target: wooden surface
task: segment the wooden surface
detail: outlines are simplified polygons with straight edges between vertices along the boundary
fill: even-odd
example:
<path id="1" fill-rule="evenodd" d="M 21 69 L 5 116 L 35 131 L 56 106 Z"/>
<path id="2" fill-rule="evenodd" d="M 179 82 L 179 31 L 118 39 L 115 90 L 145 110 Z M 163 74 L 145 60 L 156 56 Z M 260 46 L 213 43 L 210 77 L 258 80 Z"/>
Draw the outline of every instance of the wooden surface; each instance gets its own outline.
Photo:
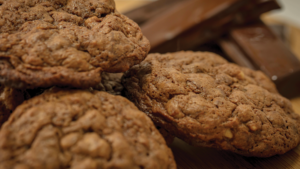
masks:
<path id="1" fill-rule="evenodd" d="M 245 157 L 228 152 L 220 151 L 208 148 L 197 147 L 193 147 L 178 139 L 176 139 L 171 146 L 177 165 L 178 169 L 197 169 L 201 168 L 208 169 L 212 168 L 213 169 L 218 168 L 227 169 L 238 168 L 245 169 L 243 168 L 250 169 L 300 169 L 300 146 L 290 151 L 283 155 L 279 155 L 268 158 L 253 158 Z M 287 26 L 288 30 L 287 31 L 289 39 L 289 45 L 294 53 L 300 58 L 300 29 L 294 26 L 289 24 Z M 123 13 L 130 10 L 140 6 L 151 2 L 151 0 L 115 0 L 116 2 L 117 10 Z M 293 106 L 296 113 L 300 114 L 300 97 L 291 100 Z M 282 24 L 282 22 L 277 20 L 273 18 L 268 18 L 267 15 L 263 17 L 264 21 L 271 24 L 278 23 Z"/>
<path id="2" fill-rule="evenodd" d="M 277 155 L 269 158 L 265 158 L 245 157 L 232 153 L 208 148 L 198 147 L 193 147 L 178 139 L 176 139 L 171 146 L 171 148 L 174 154 L 178 169 L 197 169 L 201 168 L 206 169 L 213 169 L 217 168 L 226 169 L 237 169 L 235 168 L 244 169 L 300 169 L 300 149 L 299 145 L 295 150 L 290 151 L 283 155 Z"/>

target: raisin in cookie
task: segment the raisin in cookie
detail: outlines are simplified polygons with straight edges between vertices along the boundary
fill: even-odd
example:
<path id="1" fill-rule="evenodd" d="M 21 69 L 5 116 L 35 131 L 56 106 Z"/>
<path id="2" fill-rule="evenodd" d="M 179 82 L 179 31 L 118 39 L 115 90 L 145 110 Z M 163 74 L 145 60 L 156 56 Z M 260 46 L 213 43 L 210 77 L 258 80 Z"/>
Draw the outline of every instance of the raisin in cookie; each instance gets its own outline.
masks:
<path id="1" fill-rule="evenodd" d="M 274 84 L 261 72 L 240 67 L 234 64 L 229 63 L 219 56 L 212 53 L 192 52 L 179 52 L 161 55 L 159 54 L 150 54 L 144 61 L 130 69 L 123 77 L 122 81 L 126 96 L 136 104 L 138 108 L 151 117 L 155 124 L 165 129 L 172 134 L 195 146 L 206 146 L 230 151 L 247 156 L 269 157 L 278 154 L 282 154 L 295 147 L 299 144 L 300 138 L 300 121 L 299 116 L 293 110 L 290 101 L 279 95 Z"/>
<path id="2" fill-rule="evenodd" d="M 0 86 L 0 129 L 2 125 L 6 120 L 7 120 L 14 109 L 19 105 L 28 97 L 24 91 L 15 89 L 8 87 Z"/>
<path id="3" fill-rule="evenodd" d="M 52 169 L 63 169 L 67 168 L 78 169 L 84 168 L 89 169 L 107 168 L 154 169 L 174 169 L 176 166 L 172 153 L 150 119 L 136 108 L 133 103 L 120 96 L 114 96 L 105 92 L 93 91 L 67 90 L 56 89 L 52 89 L 25 102 L 14 111 L 7 122 L 2 127 L 0 134 L 0 169 L 13 169 L 17 168 L 28 169 L 38 169 L 43 168 Z"/>
<path id="4" fill-rule="evenodd" d="M 100 72 L 123 72 L 127 70 L 132 66 L 141 62 L 146 56 L 150 48 L 149 42 L 143 35 L 138 25 L 131 20 L 116 11 L 115 6 L 114 0 L 47 0 L 40 1 L 34 0 L 11 0 L 1 2 L 0 11 L 0 83 L 17 88 L 25 88 L 50 87 L 55 85 L 77 87 L 83 88 L 96 86 L 101 80 Z"/>

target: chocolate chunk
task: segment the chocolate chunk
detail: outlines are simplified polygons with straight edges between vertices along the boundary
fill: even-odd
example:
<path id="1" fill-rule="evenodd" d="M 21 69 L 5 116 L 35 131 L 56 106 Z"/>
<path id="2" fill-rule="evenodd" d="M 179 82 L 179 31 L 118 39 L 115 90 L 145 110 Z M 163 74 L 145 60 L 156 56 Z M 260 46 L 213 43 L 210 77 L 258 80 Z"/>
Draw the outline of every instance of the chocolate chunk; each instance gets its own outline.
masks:
<path id="1" fill-rule="evenodd" d="M 220 44 L 229 57 L 238 64 L 244 66 L 254 69 L 259 69 L 263 72 L 276 83 L 278 89 L 281 94 L 287 97 L 293 97 L 300 94 L 300 62 L 298 59 L 278 37 L 270 30 L 270 28 L 260 21 L 252 23 L 239 27 L 233 29 L 228 33 L 228 37 L 221 40 Z"/>
<path id="2" fill-rule="evenodd" d="M 249 22 L 258 19 L 262 13 L 275 9 L 281 8 L 275 0 L 268 0 L 264 1 L 260 0 L 216 0 L 212 1 L 200 0 L 196 1 L 192 0 L 187 0 L 169 4 L 165 11 L 154 16 L 141 25 L 142 30 L 145 36 L 149 38 L 151 46 L 151 52 L 156 52 L 160 53 L 173 52 L 181 50 L 189 50 L 218 38 L 232 28 Z M 139 17 L 132 17 L 133 19 L 138 21 Z"/>

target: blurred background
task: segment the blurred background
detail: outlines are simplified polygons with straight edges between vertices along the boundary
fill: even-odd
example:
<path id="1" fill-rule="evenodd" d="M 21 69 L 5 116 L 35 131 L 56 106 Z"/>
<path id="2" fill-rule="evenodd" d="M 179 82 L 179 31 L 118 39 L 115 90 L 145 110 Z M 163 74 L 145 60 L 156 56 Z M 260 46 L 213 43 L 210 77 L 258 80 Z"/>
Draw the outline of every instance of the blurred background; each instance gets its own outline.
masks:
<path id="1" fill-rule="evenodd" d="M 276 19 L 280 20 L 283 22 L 284 22 L 295 25 L 296 26 L 300 27 L 300 11 L 299 9 L 300 5 L 300 1 L 298 0 L 278 0 L 278 1 L 282 7 L 282 10 L 280 10 L 272 12 L 269 13 L 270 17 L 272 17 Z"/>
<path id="2" fill-rule="evenodd" d="M 290 46 L 294 53 L 300 58 L 300 0 L 277 0 L 277 2 L 281 5 L 281 9 L 271 11 L 261 16 L 264 21 L 270 25 L 283 25 L 285 26 L 284 30 L 287 37 L 290 43 Z M 122 13 L 125 13 L 132 10 L 142 6 L 160 0 L 115 0 L 116 2 L 117 10 Z"/>

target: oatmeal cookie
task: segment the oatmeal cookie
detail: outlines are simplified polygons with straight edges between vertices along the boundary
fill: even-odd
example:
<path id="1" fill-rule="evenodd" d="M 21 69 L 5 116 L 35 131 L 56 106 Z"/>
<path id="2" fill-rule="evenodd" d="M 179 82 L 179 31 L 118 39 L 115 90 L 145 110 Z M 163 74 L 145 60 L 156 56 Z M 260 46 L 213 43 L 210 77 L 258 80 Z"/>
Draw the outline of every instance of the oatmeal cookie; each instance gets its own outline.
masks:
<path id="1" fill-rule="evenodd" d="M 0 127 L 1 129 L 2 124 L 7 120 L 14 109 L 24 101 L 27 97 L 26 98 L 26 94 L 24 91 L 15 89 L 8 87 L 0 86 Z"/>
<path id="2" fill-rule="evenodd" d="M 228 62 L 216 54 L 204 52 L 180 52 L 161 55 L 159 54 L 150 54 L 144 61 L 137 65 L 124 74 L 122 81 L 126 96 L 135 103 L 137 107 L 151 117 L 155 124 L 165 129 L 173 135 L 193 145 L 211 147 L 230 151 L 247 156 L 267 157 L 284 153 L 298 145 L 300 140 L 300 121 L 299 116 L 293 110 L 290 101 L 278 94 L 275 85 L 264 74 L 259 71 L 254 71 L 247 68 L 243 68 Z"/>
<path id="3" fill-rule="evenodd" d="M 27 169 L 39 169 L 43 168 L 52 169 L 63 169 L 67 168 L 74 169 L 84 168 L 89 169 L 110 168 L 143 169 L 175 169 L 176 165 L 171 151 L 167 146 L 163 138 L 155 127 L 150 119 L 136 108 L 133 103 L 120 96 L 114 96 L 105 92 L 78 90 L 62 90 L 57 88 L 53 88 L 25 102 L 14 111 L 7 122 L 2 127 L 0 134 L 0 169 L 14 169 L 18 168 Z"/>
<path id="4" fill-rule="evenodd" d="M 11 0 L 9 1 L 0 1 L 0 83 L 17 88 L 29 88 L 58 86 L 85 87 L 93 87 L 100 83 L 101 79 L 100 72 L 123 72 L 127 70 L 132 66 L 141 62 L 146 56 L 150 49 L 149 41 L 144 37 L 138 25 L 131 20 L 116 11 L 114 0 Z"/>

